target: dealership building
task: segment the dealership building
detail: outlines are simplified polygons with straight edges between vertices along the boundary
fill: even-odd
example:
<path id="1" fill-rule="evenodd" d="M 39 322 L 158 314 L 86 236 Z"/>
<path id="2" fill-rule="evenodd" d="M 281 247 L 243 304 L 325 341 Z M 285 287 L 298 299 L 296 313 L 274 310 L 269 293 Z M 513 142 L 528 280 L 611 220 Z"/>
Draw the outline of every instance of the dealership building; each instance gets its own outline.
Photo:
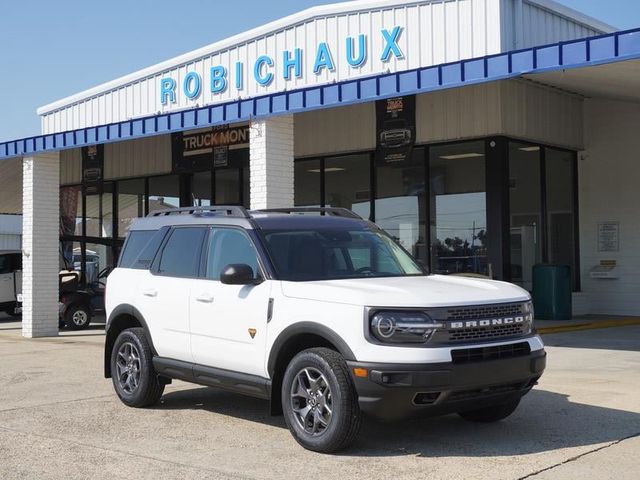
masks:
<path id="1" fill-rule="evenodd" d="M 531 291 L 533 266 L 540 263 L 570 265 L 574 314 L 638 315 L 640 309 L 640 210 L 636 194 L 640 177 L 640 30 L 621 31 L 550 0 L 361 0 L 312 8 L 39 108 L 43 133 L 36 137 L 0 143 L 0 213 L 23 214 L 23 335 L 37 337 L 57 334 L 58 280 L 61 256 L 91 281 L 103 269 L 114 265 L 132 220 L 161 208 L 232 203 L 254 209 L 299 206 L 345 207 L 381 225 L 434 273 L 479 275 L 515 282 Z"/>

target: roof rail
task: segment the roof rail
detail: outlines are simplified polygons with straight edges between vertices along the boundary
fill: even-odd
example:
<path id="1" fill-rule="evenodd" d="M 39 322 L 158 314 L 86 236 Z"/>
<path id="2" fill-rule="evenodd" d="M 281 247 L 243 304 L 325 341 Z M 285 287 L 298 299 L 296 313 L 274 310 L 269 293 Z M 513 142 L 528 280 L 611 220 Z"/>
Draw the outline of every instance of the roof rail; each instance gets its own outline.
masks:
<path id="1" fill-rule="evenodd" d="M 256 210 L 256 212 L 267 213 L 284 213 L 288 214 L 305 213 L 319 213 L 322 215 L 329 215 L 348 218 L 361 219 L 363 218 L 358 215 L 349 209 L 337 207 L 294 207 L 290 208 L 277 208 Z"/>
<path id="2" fill-rule="evenodd" d="M 186 214 L 197 215 L 216 214 L 230 217 L 249 218 L 251 217 L 244 207 L 235 205 L 213 205 L 209 206 L 194 206 L 190 207 L 174 208 L 156 211 L 149 213 L 146 217 L 154 217 L 172 215 L 181 215 Z"/>

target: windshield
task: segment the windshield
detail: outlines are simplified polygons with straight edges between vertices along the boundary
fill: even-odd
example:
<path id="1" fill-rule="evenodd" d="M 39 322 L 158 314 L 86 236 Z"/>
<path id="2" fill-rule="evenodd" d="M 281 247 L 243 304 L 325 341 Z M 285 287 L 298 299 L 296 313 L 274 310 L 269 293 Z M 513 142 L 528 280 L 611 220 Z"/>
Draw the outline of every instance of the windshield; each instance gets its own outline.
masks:
<path id="1" fill-rule="evenodd" d="M 381 230 L 303 229 L 301 230 L 263 230 L 266 246 L 275 265 L 280 280 L 301 281 L 355 278 L 413 276 L 426 274 L 414 259 Z"/>

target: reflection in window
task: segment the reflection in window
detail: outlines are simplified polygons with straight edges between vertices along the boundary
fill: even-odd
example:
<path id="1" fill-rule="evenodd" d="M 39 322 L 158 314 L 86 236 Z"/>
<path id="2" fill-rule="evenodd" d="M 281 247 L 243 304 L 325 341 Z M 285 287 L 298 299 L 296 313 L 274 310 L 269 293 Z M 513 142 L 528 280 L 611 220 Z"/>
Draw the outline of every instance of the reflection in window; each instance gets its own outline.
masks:
<path id="1" fill-rule="evenodd" d="M 70 187 L 61 187 L 60 192 L 60 200 L 61 236 L 65 236 L 82 235 L 82 195 L 80 186 L 72 186 Z"/>
<path id="2" fill-rule="evenodd" d="M 511 281 L 520 285 L 527 290 L 532 290 L 532 274 L 533 266 L 541 261 L 542 257 L 541 238 L 542 233 L 541 216 L 540 147 L 526 144 L 511 142 L 509 146 L 509 179 L 510 205 Z"/>
<path id="3" fill-rule="evenodd" d="M 117 204 L 118 208 L 118 235 L 121 239 L 125 237 L 134 219 L 144 216 L 145 200 L 145 184 L 144 179 L 137 179 L 118 182 L 118 200 Z"/>
<path id="4" fill-rule="evenodd" d="M 370 156 L 365 154 L 325 158 L 325 207 L 342 207 L 352 210 L 363 218 L 370 218 Z"/>
<path id="5" fill-rule="evenodd" d="M 241 230 L 226 228 L 213 228 L 209 238 L 209 248 L 206 275 L 208 279 L 219 280 L 220 275 L 225 267 L 231 264 L 245 264 L 251 267 L 256 277 L 259 272 L 258 268 L 257 253 L 252 243 L 247 235 Z"/>
<path id="6" fill-rule="evenodd" d="M 319 159 L 312 159 L 310 160 L 304 160 L 296 161 L 294 165 L 294 180 L 295 206 L 305 206 L 309 207 L 320 206 L 321 202 L 321 196 L 320 192 L 321 184 L 321 163 Z"/>
<path id="7" fill-rule="evenodd" d="M 456 144 L 434 147 L 430 149 L 431 213 L 431 224 L 432 273 L 473 273 L 485 275 L 489 274 L 487 255 L 487 229 L 484 142 L 467 142 Z"/>
<path id="8" fill-rule="evenodd" d="M 575 153 L 547 148 L 545 154 L 547 219 L 549 263 L 567 265 L 571 267 L 574 280 L 574 286 L 577 286 L 578 274 L 575 261 L 575 244 L 574 191 L 574 169 Z"/>
<path id="9" fill-rule="evenodd" d="M 153 177 L 149 179 L 149 213 L 160 210 L 175 208 L 180 206 L 179 189 L 179 179 L 178 175 L 169 175 L 165 176 Z"/>
<path id="10" fill-rule="evenodd" d="M 103 187 L 103 194 L 86 195 L 86 233 L 88 237 L 105 238 L 113 238 L 113 185 L 110 183 L 105 183 Z"/>
<path id="11" fill-rule="evenodd" d="M 418 259 L 425 263 L 427 259 L 426 242 L 426 200 L 424 157 L 424 149 L 415 149 L 411 161 L 398 165 L 381 166 L 377 167 L 377 197 L 375 201 L 375 211 L 376 223 L 386 231 L 408 251 Z"/>
<path id="12" fill-rule="evenodd" d="M 192 202 L 194 206 L 211 206 L 211 171 L 207 172 L 198 172 L 193 174 L 192 193 Z"/>
<path id="13" fill-rule="evenodd" d="M 241 204 L 240 191 L 241 172 L 239 168 L 230 168 L 226 169 L 217 169 L 215 172 L 215 203 L 218 205 L 236 205 Z"/>

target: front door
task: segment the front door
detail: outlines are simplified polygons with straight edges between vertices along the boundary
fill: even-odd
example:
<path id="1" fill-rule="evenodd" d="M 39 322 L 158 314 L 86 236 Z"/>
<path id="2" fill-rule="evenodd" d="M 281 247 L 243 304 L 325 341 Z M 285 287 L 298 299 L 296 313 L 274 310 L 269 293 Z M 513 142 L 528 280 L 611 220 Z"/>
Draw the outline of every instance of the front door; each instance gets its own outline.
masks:
<path id="1" fill-rule="evenodd" d="M 265 281 L 257 285 L 224 285 L 219 279 L 224 267 L 230 264 L 248 264 L 253 270 L 255 275 L 261 275 L 255 246 L 246 232 L 238 228 L 215 227 L 210 230 L 205 266 L 205 278 L 193 280 L 191 284 L 190 317 L 191 339 L 191 348 L 195 363 L 208 366 L 266 377 L 265 356 L 267 317 L 271 285 L 271 281 Z"/>

